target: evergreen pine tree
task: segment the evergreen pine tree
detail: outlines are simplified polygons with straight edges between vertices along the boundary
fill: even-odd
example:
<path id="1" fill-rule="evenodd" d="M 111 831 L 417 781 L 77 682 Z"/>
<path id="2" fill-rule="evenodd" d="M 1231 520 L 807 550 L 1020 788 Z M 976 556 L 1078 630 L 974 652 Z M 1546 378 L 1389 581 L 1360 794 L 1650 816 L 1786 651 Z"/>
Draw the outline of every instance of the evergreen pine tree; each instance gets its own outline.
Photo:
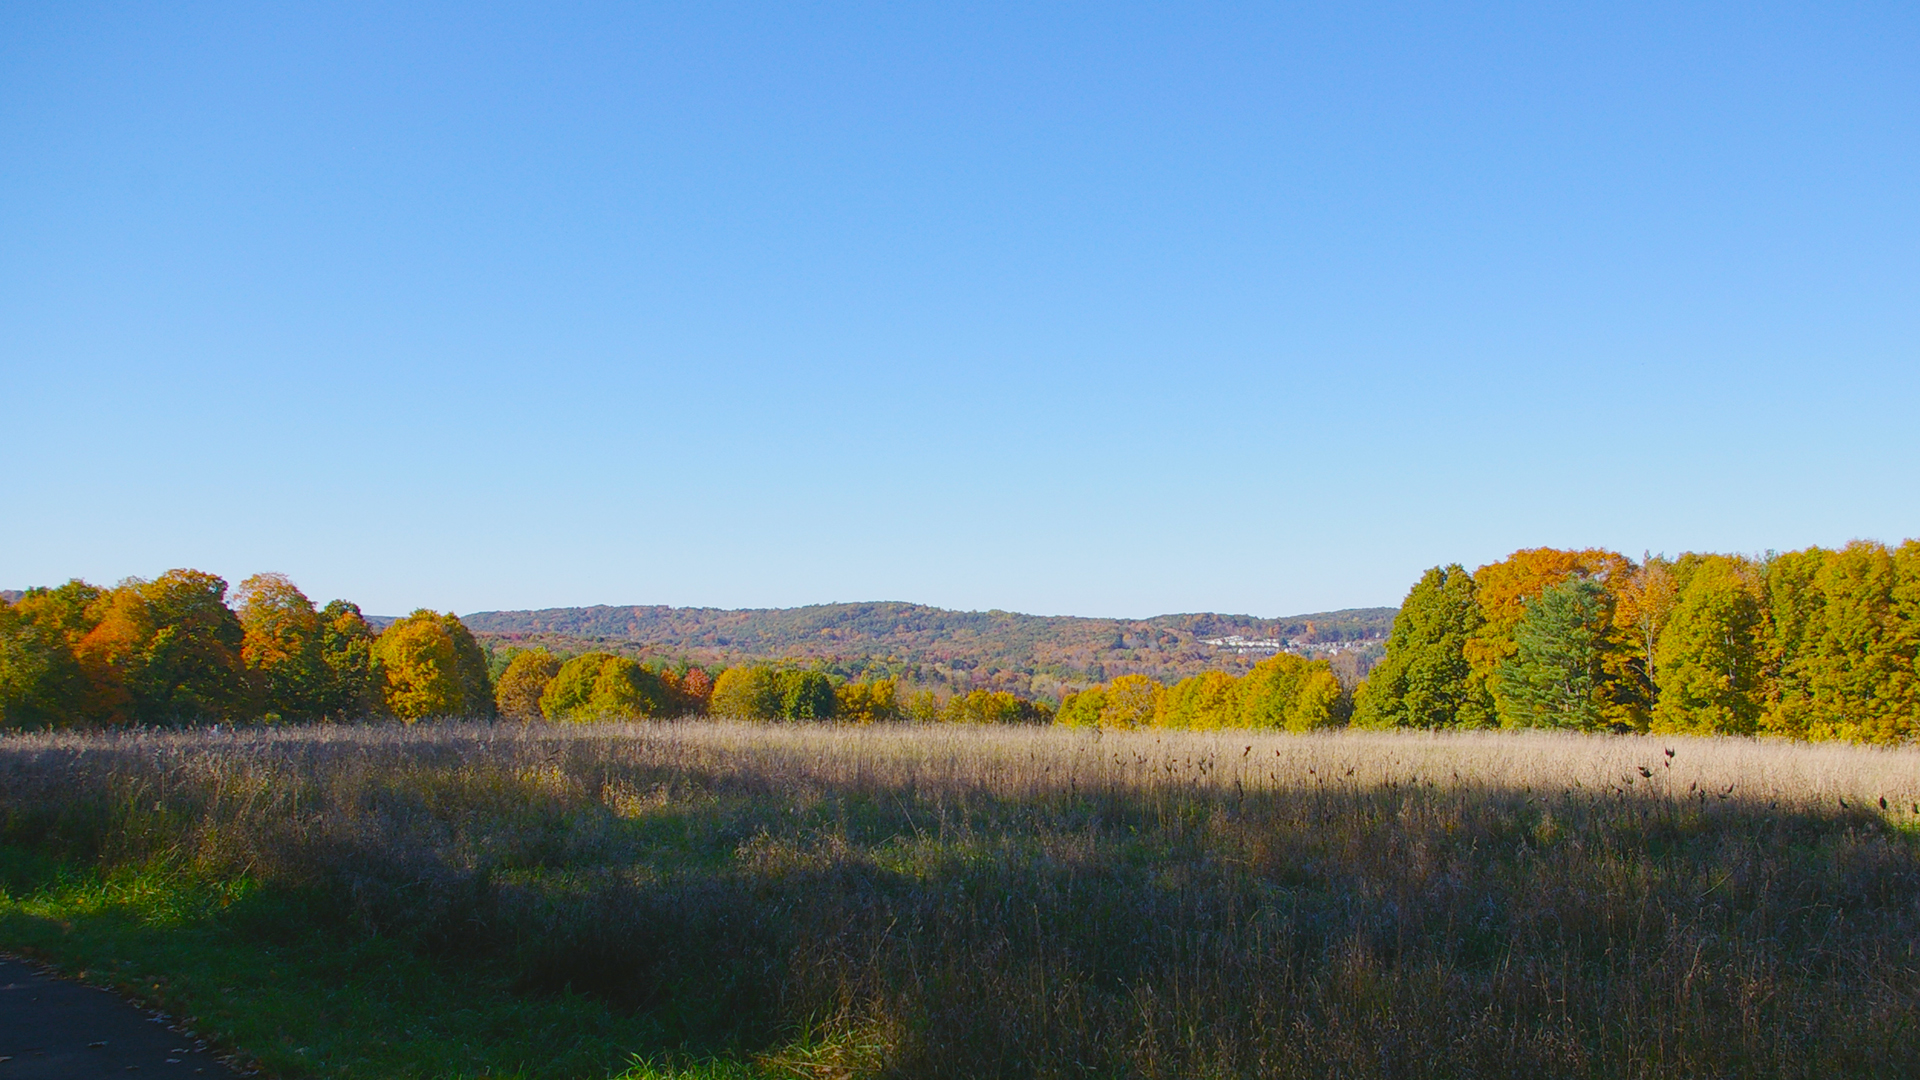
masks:
<path id="1" fill-rule="evenodd" d="M 1603 585 L 1590 578 L 1575 576 L 1547 588 L 1535 599 L 1524 601 L 1525 613 L 1513 632 L 1518 650 L 1500 666 L 1500 719 L 1505 727 L 1547 727 L 1594 730 L 1604 724 L 1599 698 L 1604 679 L 1603 665 L 1612 617 L 1610 597 Z"/>

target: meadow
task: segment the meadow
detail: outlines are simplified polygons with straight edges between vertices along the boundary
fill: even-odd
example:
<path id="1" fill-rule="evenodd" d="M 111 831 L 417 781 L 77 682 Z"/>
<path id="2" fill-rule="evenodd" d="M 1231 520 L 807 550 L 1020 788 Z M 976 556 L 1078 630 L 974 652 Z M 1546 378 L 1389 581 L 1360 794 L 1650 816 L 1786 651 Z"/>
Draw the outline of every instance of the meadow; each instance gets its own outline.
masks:
<path id="1" fill-rule="evenodd" d="M 171 1008 L 272 1074 L 295 1076 L 1528 1077 L 1913 1076 L 1920 1045 L 1920 749 L 1739 739 L 1478 732 L 1126 732 L 1025 727 L 773 725 L 698 721 L 587 725 L 441 724 L 22 734 L 0 737 L 0 948 L 33 953 Z"/>

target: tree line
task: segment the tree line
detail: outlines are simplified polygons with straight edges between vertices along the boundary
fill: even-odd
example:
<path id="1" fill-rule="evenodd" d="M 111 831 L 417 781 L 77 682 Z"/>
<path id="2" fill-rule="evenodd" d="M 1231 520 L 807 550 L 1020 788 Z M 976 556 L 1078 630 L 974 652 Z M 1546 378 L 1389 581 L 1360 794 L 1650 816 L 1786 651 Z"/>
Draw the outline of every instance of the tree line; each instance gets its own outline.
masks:
<path id="1" fill-rule="evenodd" d="M 1528 549 L 1469 573 L 1457 564 L 1428 570 L 1403 602 L 1381 660 L 1355 695 L 1353 724 L 1370 727 L 1493 727 L 1752 735 L 1890 743 L 1909 742 L 1920 729 L 1920 540 L 1893 547 L 1860 540 L 1836 550 L 1814 548 L 1759 557 L 1694 553 L 1636 561 L 1607 550 Z"/>
<path id="2" fill-rule="evenodd" d="M 319 607 L 283 574 L 247 577 L 229 599 L 227 581 L 204 571 L 181 569 L 104 588 L 81 581 L 30 589 L 9 604 L 0 598 L 0 724 L 10 727 L 163 725 L 252 721 L 312 722 L 386 717 L 407 721 L 441 717 L 573 722 L 708 714 L 758 721 L 1029 723 L 1052 719 L 1047 705 L 991 689 L 944 696 L 888 678 L 845 679 L 795 665 L 747 665 L 712 673 L 698 666 L 649 663 L 598 650 L 566 657 L 541 647 L 491 654 L 455 615 L 422 609 L 376 632 L 356 604 L 339 599 Z"/>
<path id="3" fill-rule="evenodd" d="M 1145 675 L 1128 674 L 1063 698 L 1055 722 L 1066 726 L 1128 729 L 1149 727 L 1196 730 L 1239 728 L 1303 731 L 1345 725 L 1352 705 L 1327 660 L 1308 660 L 1285 652 L 1266 658 L 1238 678 L 1222 671 L 1209 671 L 1165 685 Z"/>
<path id="4" fill-rule="evenodd" d="M 499 680 L 496 698 L 500 716 L 520 720 L 581 721 L 709 714 L 733 719 L 768 722 L 836 721 L 863 724 L 882 722 L 1019 723 L 1046 722 L 1053 715 L 1046 705 L 1003 692 L 980 689 L 944 696 L 927 689 L 909 690 L 893 677 L 839 678 L 817 669 L 788 665 L 758 664 L 725 668 L 715 678 L 699 667 L 651 669 L 632 659 L 598 651 L 564 659 L 543 647 L 515 651 Z"/>
<path id="5" fill-rule="evenodd" d="M 443 715 L 492 716 L 494 708 L 487 656 L 456 616 L 421 609 L 376 633 L 356 604 L 338 599 L 319 608 L 283 574 L 257 574 L 243 581 L 229 606 L 227 581 L 203 571 L 177 568 L 150 580 L 130 579 L 108 589 L 76 579 L 56 588 L 34 588 L 0 608 L 0 721 L 10 726 L 175 724 L 262 719 L 305 721 L 387 715 L 407 720 Z"/>
<path id="6" fill-rule="evenodd" d="M 408 721 L 441 716 L 567 721 L 710 714 L 753 721 L 1042 723 L 1095 727 L 1319 729 L 1329 727 L 1532 728 L 1752 735 L 1899 744 L 1920 734 L 1920 540 L 1893 547 L 1867 541 L 1758 557 L 1695 553 L 1635 560 L 1603 549 L 1526 549 L 1471 572 L 1456 564 L 1432 568 L 1414 585 L 1394 618 L 1384 657 L 1355 688 L 1345 685 L 1329 664 L 1280 653 L 1239 676 L 1212 670 L 1166 685 L 1135 673 L 1065 695 L 1058 708 L 995 689 L 943 696 L 888 678 L 847 679 L 799 665 L 746 664 L 715 673 L 595 651 L 568 657 L 537 647 L 491 656 L 454 614 L 420 610 L 376 632 L 356 605 L 339 599 L 318 607 L 282 574 L 246 578 L 228 603 L 228 583 L 213 574 L 183 569 L 105 589 L 77 580 L 0 602 L 0 722 L 10 726 L 168 724 L 261 719 L 295 722 L 387 716 Z"/>

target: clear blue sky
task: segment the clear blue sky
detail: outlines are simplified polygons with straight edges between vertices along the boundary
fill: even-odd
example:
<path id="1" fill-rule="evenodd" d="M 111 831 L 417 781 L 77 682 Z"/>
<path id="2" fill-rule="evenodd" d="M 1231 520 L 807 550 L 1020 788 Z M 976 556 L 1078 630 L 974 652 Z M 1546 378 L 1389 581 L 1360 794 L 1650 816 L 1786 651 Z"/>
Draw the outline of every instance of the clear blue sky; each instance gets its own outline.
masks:
<path id="1" fill-rule="evenodd" d="M 1746 552 L 1920 534 L 1920 8 L 1910 4 L 1117 5 L 61 4 L 0 7 L 1 586 L 152 575 L 173 566 L 289 573 L 319 599 L 348 596 L 375 612 L 618 603 L 769 606 L 867 598 L 1098 616 L 1208 610 L 1269 614 L 1397 602 L 1422 568 L 1541 544 Z"/>

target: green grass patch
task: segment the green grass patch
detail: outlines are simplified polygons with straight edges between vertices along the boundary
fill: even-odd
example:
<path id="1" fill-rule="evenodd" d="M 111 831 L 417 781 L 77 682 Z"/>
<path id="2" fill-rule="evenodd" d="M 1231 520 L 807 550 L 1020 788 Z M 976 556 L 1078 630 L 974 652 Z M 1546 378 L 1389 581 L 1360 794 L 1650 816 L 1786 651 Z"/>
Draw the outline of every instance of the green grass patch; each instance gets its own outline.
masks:
<path id="1" fill-rule="evenodd" d="M 319 898 L 267 889 L 248 879 L 216 881 L 160 864 L 103 871 L 67 866 L 21 848 L 0 847 L 0 947 L 47 961 L 59 970 L 117 990 L 182 1018 L 216 1045 L 257 1061 L 269 1075 L 353 1078 L 572 1078 L 618 1076 L 632 1080 L 726 1080 L 773 1075 L 767 1068 L 723 1057 L 694 1058 L 662 1047 L 658 1026 L 646 1018 L 574 992 L 526 994 L 503 972 L 423 958 L 392 939 L 358 933 L 337 924 Z"/>

